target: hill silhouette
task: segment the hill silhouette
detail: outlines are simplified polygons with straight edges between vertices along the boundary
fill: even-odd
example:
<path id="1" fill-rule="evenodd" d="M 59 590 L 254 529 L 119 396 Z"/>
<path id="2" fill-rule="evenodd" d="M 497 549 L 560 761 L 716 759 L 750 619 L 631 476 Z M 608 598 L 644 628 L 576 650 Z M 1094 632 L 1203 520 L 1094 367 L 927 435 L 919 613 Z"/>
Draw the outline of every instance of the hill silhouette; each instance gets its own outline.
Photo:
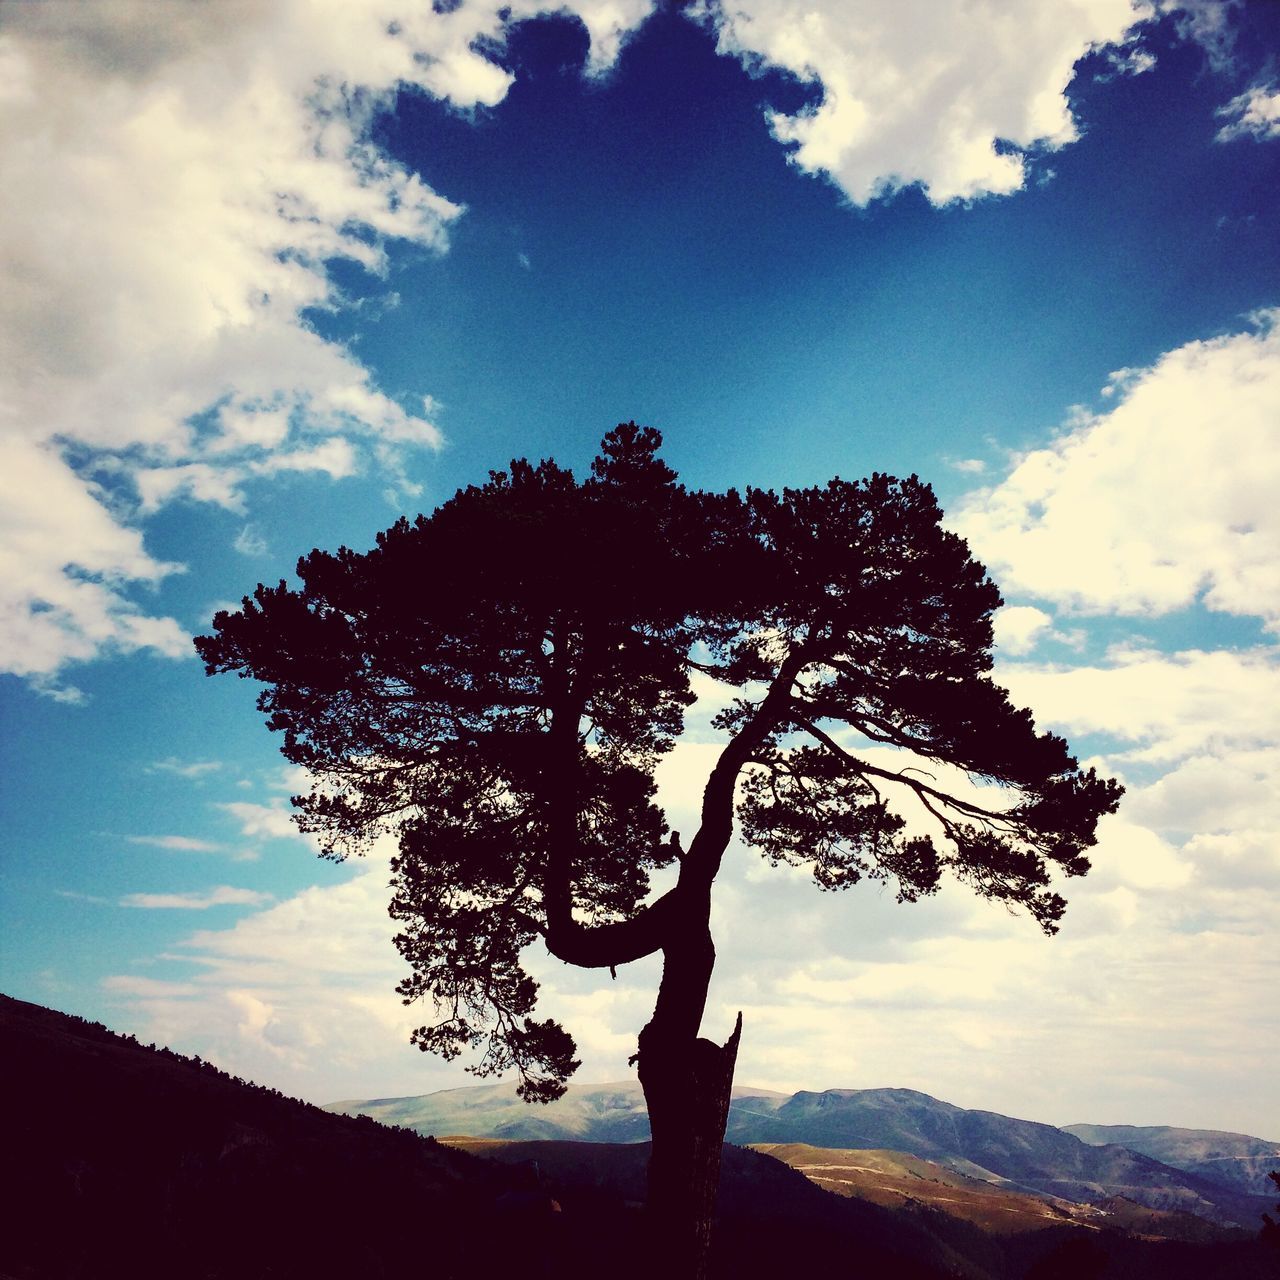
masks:
<path id="1" fill-rule="evenodd" d="M 0 996 L 0 1077 L 7 1104 L 4 1143 L 6 1230 L 0 1234 L 0 1274 L 17 1278 L 126 1276 L 399 1276 L 421 1256 L 422 1231 L 431 1234 L 439 1275 L 465 1275 L 465 1250 L 454 1227 L 477 1226 L 510 1178 L 494 1182 L 490 1168 L 410 1132 L 331 1115 L 283 1094 L 234 1079 L 197 1059 L 146 1046 L 95 1024 Z"/>
<path id="2" fill-rule="evenodd" d="M 103 1280 L 181 1276 L 209 1280 L 317 1280 L 420 1275 L 471 1280 L 516 1276 L 634 1280 L 653 1275 L 642 1200 L 647 1143 L 435 1141 L 365 1119 L 336 1115 L 229 1076 L 207 1063 L 149 1046 L 79 1019 L 0 995 L 0 1084 L 6 1098 L 0 1275 L 5 1280 Z M 718 1280 L 755 1280 L 818 1270 L 826 1277 L 891 1277 L 895 1280 L 1040 1280 L 1060 1276 L 1115 1280 L 1256 1280 L 1274 1275 L 1274 1252 L 1257 1243 L 1156 1244 L 1112 1231 L 1074 1225 L 998 1236 L 918 1202 L 897 1210 L 854 1197 L 837 1197 L 767 1154 L 725 1146 L 712 1274 Z"/>
<path id="3" fill-rule="evenodd" d="M 0 995 L 0 1087 L 9 1103 L 4 1131 L 4 1231 L 0 1233 L 0 1276 L 8 1280 L 108 1280 L 114 1276 L 232 1278 L 402 1277 L 607 1276 L 629 1280 L 650 1274 L 642 1198 L 646 1147 L 619 1147 L 629 1171 L 625 1180 L 573 1177 L 575 1163 L 542 1157 L 492 1162 L 371 1120 L 337 1115 L 227 1075 L 208 1063 L 149 1046 L 80 1019 Z M 948 1246 L 875 1206 L 837 1201 L 782 1164 L 729 1147 L 713 1275 L 762 1278 L 786 1269 L 799 1243 L 812 1257 L 858 1256 L 878 1273 L 919 1280 L 960 1274 L 988 1280 L 983 1272 L 956 1270 Z"/>

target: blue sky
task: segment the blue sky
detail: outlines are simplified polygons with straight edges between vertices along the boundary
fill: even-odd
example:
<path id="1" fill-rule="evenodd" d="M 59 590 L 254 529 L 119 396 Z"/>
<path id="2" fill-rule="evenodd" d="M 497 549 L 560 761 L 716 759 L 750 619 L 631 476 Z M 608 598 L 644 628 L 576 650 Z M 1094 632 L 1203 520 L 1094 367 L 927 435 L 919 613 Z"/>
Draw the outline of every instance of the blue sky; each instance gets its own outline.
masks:
<path id="1" fill-rule="evenodd" d="M 735 8 L 584 2 L 545 16 L 537 6 L 209 2 L 155 25 L 145 4 L 49 2 L 0 11 L 0 330 L 0 700 L 4 757 L 0 988 L 180 1047 L 312 1099 L 425 1092 L 471 1079 L 411 1049 L 385 910 L 385 853 L 349 867 L 323 863 L 288 824 L 289 775 L 242 682 L 205 679 L 189 643 L 219 606 L 284 575 L 310 547 L 365 546 L 402 512 L 427 509 L 516 455 L 586 467 L 604 430 L 630 418 L 661 428 L 668 460 L 695 486 L 800 485 L 879 470 L 924 476 L 1005 591 L 997 664 L 1014 695 L 1130 789 L 1056 940 L 953 889 L 912 909 L 863 890 L 832 898 L 738 849 L 717 896 L 718 971 L 706 1027 L 717 1035 L 746 1013 L 739 1080 L 777 1089 L 909 1085 L 957 1102 L 1045 1120 L 1203 1125 L 1280 1136 L 1274 1092 L 1280 815 L 1271 781 L 1280 762 L 1280 523 L 1273 497 L 1280 478 L 1280 14 L 1267 3 L 938 5 L 867 0 L 749 0 Z M 652 962 L 605 982 L 540 959 L 546 1002 L 580 1039 L 584 1080 L 620 1079 L 653 995 Z M 717 746 L 701 714 L 661 777 L 673 824 L 683 830 Z"/>

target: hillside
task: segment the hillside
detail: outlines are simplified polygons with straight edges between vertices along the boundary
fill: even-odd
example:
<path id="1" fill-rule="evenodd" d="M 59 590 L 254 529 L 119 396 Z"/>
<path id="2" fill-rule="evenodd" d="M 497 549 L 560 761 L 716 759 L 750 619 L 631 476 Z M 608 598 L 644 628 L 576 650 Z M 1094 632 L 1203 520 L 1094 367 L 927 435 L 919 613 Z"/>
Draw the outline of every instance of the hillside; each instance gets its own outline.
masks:
<path id="1" fill-rule="evenodd" d="M 364 1277 L 402 1276 L 421 1254 L 422 1231 L 432 1235 L 433 1270 L 440 1276 L 466 1275 L 466 1252 L 455 1227 L 480 1222 L 506 1183 L 479 1162 L 416 1136 L 330 1113 L 228 1076 L 205 1063 L 146 1046 L 81 1020 L 0 995 L 0 1086 L 7 1101 L 2 1136 L 6 1230 L 0 1233 L 0 1275 L 21 1280 L 49 1277 L 195 1277 L 357 1275 Z"/>
<path id="2" fill-rule="evenodd" d="M 816 1270 L 833 1280 L 908 1280 L 913 1276 L 944 1275 L 955 1280 L 1275 1280 L 1280 1264 L 1275 1253 L 1253 1240 L 1221 1241 L 1221 1230 L 1188 1215 L 1161 1214 L 1128 1202 L 1110 1201 L 1096 1209 L 1058 1215 L 1041 1200 L 992 1188 L 973 1187 L 975 1208 L 985 1198 L 985 1211 L 999 1218 L 998 1201 L 1012 1199 L 1023 1222 L 991 1231 L 943 1209 L 952 1189 L 965 1183 L 958 1175 L 894 1153 L 828 1152 L 799 1147 L 771 1153 L 725 1146 L 718 1210 L 717 1275 L 774 1278 Z M 446 1137 L 444 1143 L 518 1167 L 535 1168 L 566 1197 L 566 1209 L 616 1197 L 635 1202 L 643 1195 L 647 1145 Z M 850 1156 L 917 1180 L 924 1188 L 935 1178 L 944 1185 L 938 1200 L 896 1197 L 898 1208 L 874 1202 L 848 1185 L 836 1196 L 793 1169 L 774 1156 L 828 1167 Z"/>
<path id="3" fill-rule="evenodd" d="M 990 1233 L 1006 1235 L 1090 1221 L 1090 1212 L 1072 1203 L 1012 1190 L 900 1152 L 877 1150 L 826 1149 L 799 1143 L 761 1143 L 751 1147 L 793 1167 L 821 1187 L 843 1196 L 862 1199 L 893 1209 L 922 1203 L 971 1223 Z M 1080 1210 L 1077 1218 L 1070 1210 Z"/>
<path id="4" fill-rule="evenodd" d="M 909 1089 L 835 1090 L 788 1095 L 735 1086 L 725 1139 L 738 1145 L 799 1143 L 826 1149 L 890 1150 L 929 1160 L 954 1171 L 996 1185 L 1085 1204 L 1117 1196 L 1160 1212 L 1192 1212 L 1214 1223 L 1254 1229 L 1269 1201 L 1242 1192 L 1237 1185 L 1181 1169 L 1118 1145 L 1095 1146 L 1052 1126 L 954 1106 Z M 562 1139 L 596 1142 L 639 1142 L 648 1138 L 648 1125 L 639 1084 L 631 1082 L 571 1087 L 565 1098 L 546 1107 L 530 1108 L 516 1098 L 512 1084 L 442 1091 L 416 1098 L 352 1100 L 331 1104 L 331 1109 L 407 1126 L 423 1134 L 455 1134 L 515 1140 Z"/>
<path id="5" fill-rule="evenodd" d="M 78 1019 L 0 996 L 0 1086 L 9 1102 L 0 1129 L 4 1152 L 0 1276 L 5 1280 L 157 1280 L 180 1276 L 204 1280 L 368 1280 L 424 1274 L 443 1280 L 483 1280 L 517 1275 L 647 1280 L 653 1273 L 642 1201 L 646 1145 L 449 1139 L 447 1145 L 361 1119 L 333 1114 Z M 796 1170 L 760 1152 L 725 1146 L 713 1252 L 713 1280 L 764 1280 L 816 1267 L 832 1279 L 957 1280 L 1261 1280 L 1274 1275 L 1275 1254 L 1256 1242 L 1156 1244 L 1085 1222 L 996 1235 L 916 1198 L 896 1209 L 859 1195 L 834 1196 Z M 1101 1215 L 1122 1226 L 1120 1206 Z M 924 1170 L 896 1160 L 909 1177 Z M 630 1110 L 618 1100 L 600 1113 Z"/>
<path id="6" fill-rule="evenodd" d="M 1265 1206 L 1262 1199 L 1239 1194 L 1234 1188 L 1173 1167 L 1119 1146 L 1091 1146 L 1055 1127 L 979 1110 L 965 1110 L 910 1089 L 802 1091 L 779 1103 L 773 1095 L 739 1099 L 731 1109 L 727 1139 L 737 1142 L 799 1142 L 826 1148 L 888 1149 L 912 1154 L 987 1179 L 1081 1203 L 1119 1196 L 1154 1209 L 1195 1213 L 1217 1223 L 1253 1226 Z"/>
<path id="7" fill-rule="evenodd" d="M 1210 1242 L 1238 1237 L 1239 1233 L 1191 1214 L 1151 1209 L 1119 1196 L 1088 1204 L 1020 1192 L 957 1172 L 942 1165 L 892 1151 L 827 1150 L 800 1144 L 757 1144 L 752 1148 L 785 1162 L 824 1189 L 891 1208 L 927 1208 L 978 1226 L 989 1235 L 1008 1236 L 1072 1225 L 1094 1230 L 1107 1229 L 1154 1239 Z"/>
<path id="8" fill-rule="evenodd" d="M 1271 1170 L 1280 1169 L 1280 1143 L 1231 1132 L 1158 1126 L 1099 1125 L 1076 1124 L 1063 1127 L 1064 1131 L 1091 1145 L 1117 1144 L 1172 1166 L 1233 1188 L 1243 1193 L 1266 1196 L 1272 1189 L 1267 1176 Z"/>
<path id="9" fill-rule="evenodd" d="M 438 1280 L 522 1275 L 637 1280 L 651 1273 L 643 1213 L 635 1207 L 642 1194 L 646 1149 L 634 1144 L 596 1150 L 565 1142 L 559 1155 L 519 1152 L 496 1163 L 372 1121 L 333 1114 L 226 1075 L 210 1065 L 112 1033 L 102 1026 L 0 995 L 0 1086 L 9 1102 L 0 1129 L 4 1158 L 0 1275 L 5 1280 L 154 1280 L 193 1276 L 202 1280 L 369 1280 L 427 1274 Z M 812 1259 L 837 1259 L 832 1276 L 852 1275 L 853 1260 L 903 1280 L 1004 1280 L 967 1264 L 931 1234 L 877 1207 L 836 1201 L 781 1164 L 754 1153 L 727 1148 L 713 1275 L 758 1280 L 779 1274 L 800 1249 Z"/>

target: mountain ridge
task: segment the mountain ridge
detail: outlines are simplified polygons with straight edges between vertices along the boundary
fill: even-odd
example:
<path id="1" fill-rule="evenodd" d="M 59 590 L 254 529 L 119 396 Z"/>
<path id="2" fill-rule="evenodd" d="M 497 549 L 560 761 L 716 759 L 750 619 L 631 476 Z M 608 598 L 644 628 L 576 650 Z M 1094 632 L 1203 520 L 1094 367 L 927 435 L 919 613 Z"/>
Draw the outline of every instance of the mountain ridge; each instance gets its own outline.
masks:
<path id="1" fill-rule="evenodd" d="M 1230 1131 L 1193 1129 L 1171 1126 L 1142 1126 L 1074 1124 L 1061 1127 L 1089 1145 L 1116 1144 L 1174 1166 L 1235 1188 L 1249 1194 L 1267 1195 L 1271 1189 L 1267 1174 L 1280 1166 L 1280 1143 Z"/>
<path id="2" fill-rule="evenodd" d="M 884 1149 L 924 1159 L 995 1185 L 1084 1204 L 1118 1196 L 1161 1212 L 1189 1212 L 1221 1225 L 1252 1226 L 1267 1206 L 1265 1197 L 1117 1144 L 1091 1144 L 1056 1126 L 951 1104 L 915 1090 L 901 1088 L 802 1090 L 790 1095 L 748 1086 L 734 1086 L 725 1138 L 734 1144 L 799 1143 L 823 1149 Z M 328 1107 L 437 1136 L 630 1143 L 647 1141 L 649 1133 L 642 1092 L 636 1080 L 596 1086 L 576 1085 L 560 1101 L 534 1109 L 516 1099 L 513 1085 L 476 1086 L 411 1097 L 342 1101 Z"/>

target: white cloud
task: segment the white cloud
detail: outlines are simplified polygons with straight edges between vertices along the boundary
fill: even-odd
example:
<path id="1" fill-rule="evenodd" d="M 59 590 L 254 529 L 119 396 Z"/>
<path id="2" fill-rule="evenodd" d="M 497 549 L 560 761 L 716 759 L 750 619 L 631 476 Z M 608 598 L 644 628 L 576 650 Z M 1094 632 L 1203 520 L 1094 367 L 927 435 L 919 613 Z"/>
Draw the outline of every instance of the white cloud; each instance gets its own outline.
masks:
<path id="1" fill-rule="evenodd" d="M 1193 878 L 1193 867 L 1174 846 L 1150 829 L 1128 821 L 1126 813 L 1104 817 L 1099 823 L 1097 847 L 1090 855 L 1095 867 L 1090 891 L 1108 890 L 1118 887 L 1139 891 L 1181 889 Z"/>
<path id="2" fill-rule="evenodd" d="M 163 835 L 157 836 L 135 835 L 126 837 L 130 843 L 174 851 L 197 852 L 218 852 L 222 846 L 206 840 L 178 835 Z"/>
<path id="3" fill-rule="evenodd" d="M 1273 899 L 1280 890 L 1280 823 L 1274 821 L 1265 829 L 1243 829 L 1238 825 L 1230 831 L 1195 835 L 1183 848 L 1194 863 L 1197 880 L 1206 886 L 1230 892 L 1235 898 L 1234 902 L 1218 904 L 1220 911 L 1239 905 L 1242 899 L 1256 904 L 1259 893 Z"/>
<path id="4" fill-rule="evenodd" d="M 29 494 L 63 493 L 34 516 L 42 551 L 16 574 L 0 573 L 0 662 L 60 697 L 75 698 L 53 680 L 63 666 L 113 649 L 187 653 L 174 620 L 152 616 L 139 592 L 175 570 L 146 554 L 137 521 L 180 498 L 247 512 L 253 484 L 302 469 L 334 478 L 382 472 L 399 495 L 421 491 L 405 470 L 406 451 L 440 442 L 430 398 L 410 407 L 382 393 L 352 349 L 324 339 L 303 319 L 309 309 L 343 306 L 325 263 L 342 258 L 383 274 L 392 242 L 441 251 L 461 208 L 376 148 L 370 124 L 398 90 L 416 88 L 468 111 L 500 102 L 512 77 L 482 52 L 502 41 L 509 24 L 549 11 L 574 13 L 591 34 L 589 73 L 603 72 L 652 8 L 650 0 L 581 0 L 564 8 L 539 0 L 471 0 L 454 8 L 393 0 L 211 0 L 154 22 L 154 7 L 139 0 L 9 6 L 0 40 L 0 159 L 12 199 L 0 214 L 0 336 L 8 357 L 0 391 L 0 426 L 10 454 L 0 468 Z M 776 65 L 822 87 L 816 111 L 773 119 L 801 168 L 828 173 L 857 202 L 918 181 L 936 203 L 1016 190 L 1024 183 L 1023 147 L 1063 145 L 1076 135 L 1064 95 L 1076 59 L 1091 48 L 1119 41 L 1150 9 L 1136 0 L 1010 0 L 1001 7 L 869 0 L 801 6 L 798 0 L 752 0 L 734 7 L 703 7 L 725 52 L 751 65 Z M 17 556 L 5 528 L 0 555 Z"/>
<path id="5" fill-rule="evenodd" d="M 803 0 L 705 0 L 697 12 L 717 30 L 720 51 L 737 56 L 747 65 L 779 67 L 822 90 L 816 109 L 770 116 L 776 138 L 793 148 L 792 161 L 807 171 L 827 174 L 857 205 L 917 182 L 934 205 L 1014 192 L 1025 185 L 1025 150 L 1061 147 L 1078 135 L 1065 94 L 1076 61 L 1093 48 L 1125 42 L 1135 25 L 1152 14 L 1152 6 L 1128 0 L 1069 0 L 1049 6 L 1035 0 L 939 5 L 932 0 L 849 0 L 845 3 L 808 3 Z"/>
<path id="6" fill-rule="evenodd" d="M 81 901 L 99 905 L 114 905 L 110 899 L 100 896 L 70 890 L 54 889 L 55 896 L 74 901 Z"/>
<path id="7" fill-rule="evenodd" d="M 324 864 L 329 883 L 309 888 L 269 908 L 242 916 L 232 928 L 199 931 L 159 962 L 196 969 L 191 980 L 171 983 L 124 974 L 108 978 L 103 985 L 122 998 L 124 1022 L 141 1034 L 187 1052 L 197 1052 L 230 1071 L 318 1102 L 379 1092 L 419 1093 L 473 1080 L 410 1046 L 408 1034 L 430 1014 L 403 1006 L 393 987 L 405 971 L 391 941 L 393 926 L 387 915 L 389 873 L 385 848 L 349 870 Z"/>
<path id="8" fill-rule="evenodd" d="M 1280 89 L 1273 84 L 1255 85 L 1220 108 L 1217 114 L 1227 121 L 1216 134 L 1217 141 L 1225 142 L 1246 136 L 1262 142 L 1280 136 Z"/>
<path id="9" fill-rule="evenodd" d="M 136 520 L 180 496 L 244 511 L 248 482 L 302 469 L 341 479 L 367 467 L 383 470 L 405 489 L 404 451 L 440 443 L 429 409 L 408 409 L 379 390 L 351 350 L 321 338 L 304 320 L 306 309 L 341 305 L 325 262 L 342 257 L 382 274 L 393 240 L 441 251 L 459 209 L 370 142 L 372 117 L 402 87 L 416 87 L 468 110 L 500 101 L 511 77 L 477 50 L 544 4 L 467 3 L 446 12 L 397 0 L 284 0 L 268 5 L 222 0 L 167 11 L 161 23 L 152 4 L 119 0 L 114 4 L 51 3 L 8 7 L 0 41 L 0 160 L 10 198 L 0 213 L 0 341 L 7 354 L 0 386 L 0 502 L 8 513 L 0 535 L 0 663 L 69 699 L 52 678 L 66 664 L 115 649 L 187 653 L 190 646 L 172 619 L 149 617 L 135 590 L 175 570 L 146 553 Z M 592 35 L 592 68 L 602 69 L 650 8 L 646 0 L 588 0 L 577 9 Z"/>
<path id="10" fill-rule="evenodd" d="M 181 998 L 199 994 L 199 988 L 191 983 L 165 981 L 137 975 L 112 975 L 103 979 L 101 985 L 108 991 L 117 995 L 147 998 Z"/>
<path id="11" fill-rule="evenodd" d="M 250 557 L 259 557 L 267 554 L 268 546 L 262 535 L 254 530 L 251 525 L 246 525 L 238 533 L 233 543 L 234 549 L 241 554 Z"/>
<path id="12" fill-rule="evenodd" d="M 146 553 L 129 501 L 153 508 L 182 496 L 242 510 L 254 481 L 307 465 L 335 477 L 378 465 L 394 475 L 403 445 L 433 440 L 430 405 L 415 413 L 382 396 L 350 352 L 323 341 L 300 322 L 307 306 L 336 304 L 322 261 L 335 253 L 379 270 L 390 238 L 440 248 L 457 210 L 371 149 L 364 131 L 374 104 L 401 81 L 470 105 L 499 101 L 509 78 L 474 49 L 475 35 L 501 36 L 497 7 L 469 3 L 442 15 L 384 4 L 206 4 L 159 25 L 149 5 L 26 6 L 0 37 L 0 148 L 29 199 L 0 226 L 0 325 L 18 341 L 20 380 L 2 390 L 13 517 L 0 538 L 7 587 L 0 640 L 13 670 L 49 679 L 61 664 L 112 647 L 188 651 L 175 623 L 148 617 L 132 594 L 176 570 Z M 1001 674 L 1046 723 L 1121 738 L 1120 763 L 1164 767 L 1104 829 L 1095 874 L 1074 886 L 1062 935 L 1053 941 L 949 884 L 937 900 L 900 908 L 874 886 L 823 896 L 797 871 L 772 872 L 750 851 L 732 849 L 716 892 L 717 975 L 706 1031 L 723 1036 L 739 1007 L 748 1013 L 739 1079 L 784 1088 L 906 1083 L 963 1103 L 1044 1118 L 1256 1125 L 1279 1040 L 1261 939 L 1275 935 L 1277 820 L 1266 779 L 1274 777 L 1276 665 L 1272 652 L 1161 654 L 1122 649 L 1094 669 L 1007 663 Z M 1113 407 L 1029 458 L 966 513 L 1003 585 L 1068 608 L 1160 612 L 1206 596 L 1212 607 L 1254 614 L 1276 599 L 1276 338 L 1268 320 L 1254 332 L 1187 346 L 1113 384 Z M 856 201 L 917 181 L 936 203 L 1020 188 L 1024 163 L 993 143 L 1062 145 L 1075 135 L 1062 92 L 1082 51 L 1121 36 L 1140 13 L 1126 2 L 929 11 L 908 42 L 911 7 L 861 4 L 798 9 L 783 0 L 754 0 L 716 19 L 725 51 L 823 82 L 823 106 L 811 116 L 775 121 L 801 167 L 828 172 Z M 197 1051 L 233 1070 L 312 1097 L 424 1091 L 471 1080 L 406 1045 L 422 1011 L 403 1009 L 392 989 L 404 970 L 390 943 L 385 857 L 349 876 L 191 937 L 180 952 L 198 971 L 190 982 L 116 974 L 104 984 L 160 1039 Z M 621 1075 L 656 985 L 655 962 L 622 969 L 617 982 L 542 959 L 547 1012 L 562 1012 L 588 1057 L 584 1079 Z M 695 740 L 662 763 L 664 795 L 687 838 L 716 746 Z M 584 10 L 599 70 L 649 6 L 601 2 Z M 225 804 L 249 839 L 298 836 L 284 804 Z M 132 905 L 192 909 L 262 896 L 225 885 L 202 894 L 131 894 Z M 1023 605 L 1002 614 L 1006 653 L 1044 634 L 1048 614 Z M 1098 1077 L 1109 1080 L 1109 1115 L 1096 1106 Z M 49 441 L 75 441 L 76 468 Z M 365 98 L 338 98 L 336 84 L 367 88 Z M 705 708 L 690 718 L 695 737 L 707 737 Z"/>
<path id="13" fill-rule="evenodd" d="M 1101 733 L 1130 744 L 1121 759 L 1170 763 L 1213 747 L 1254 748 L 1280 740 L 1280 663 L 1273 648 L 1241 651 L 1191 651 L 1169 654 L 1146 650 L 1115 649 L 1107 666 L 1065 666 L 1024 663 L 1003 663 L 996 674 L 1017 703 L 1031 707 L 1041 727 L 1053 727 L 1072 735 Z"/>
<path id="14" fill-rule="evenodd" d="M 218 771 L 223 767 L 219 761 L 202 761 L 184 762 L 175 757 L 170 757 L 149 765 L 147 772 L 169 773 L 190 780 L 195 780 Z"/>
<path id="15" fill-rule="evenodd" d="M 1176 348 L 1149 368 L 1117 372 L 1111 384 L 1114 408 L 1076 421 L 1054 445 L 1027 453 L 1002 483 L 971 496 L 951 519 L 1005 589 L 1087 613 L 1162 614 L 1202 600 L 1209 609 L 1280 623 L 1280 505 L 1280 327 L 1271 311 L 1258 317 L 1254 329 Z"/>
<path id="16" fill-rule="evenodd" d="M 185 656 L 190 650 L 190 638 L 174 619 L 150 617 L 120 589 L 126 581 L 152 587 L 180 566 L 156 560 L 145 551 L 140 533 L 116 521 L 93 482 L 75 474 L 52 447 L 0 433 L 0 661 L 7 670 L 57 687 L 52 678 L 68 662 L 86 659 L 103 650 L 130 651 L 147 647 L 169 657 Z"/>
<path id="17" fill-rule="evenodd" d="M 753 851 L 732 845 L 715 890 L 713 929 L 719 955 L 704 1031 L 723 1038 L 740 1008 L 746 1019 L 737 1080 L 780 1089 L 905 1085 L 960 1103 L 1053 1122 L 1180 1123 L 1260 1131 L 1268 1102 L 1265 1062 L 1280 1051 L 1280 1027 L 1267 999 L 1275 975 L 1263 942 L 1280 924 L 1274 885 L 1280 839 L 1214 835 L 1207 807 L 1176 819 L 1205 835 L 1165 834 L 1157 786 L 1135 793 L 1148 803 L 1105 823 L 1091 876 L 1068 885 L 1072 903 L 1057 939 L 1044 939 L 1030 920 L 979 901 L 954 883 L 916 906 L 896 906 L 892 894 L 867 883 L 843 894 L 821 894 L 802 871 L 770 870 Z M 475 1078 L 412 1049 L 406 1039 L 429 1011 L 401 1006 L 393 987 L 405 970 L 389 939 L 387 841 L 367 861 L 322 873 L 349 878 L 306 889 L 225 929 L 200 930 L 177 949 L 197 971 L 170 992 L 124 974 L 108 981 L 127 1009 L 123 1026 L 210 1058 L 230 1070 L 317 1100 L 416 1093 L 473 1083 Z M 624 1078 L 637 1033 L 650 1014 L 660 968 L 653 958 L 608 974 L 565 967 L 534 946 L 528 958 L 542 986 L 541 1015 L 561 1017 L 580 1043 L 584 1081 Z M 717 747 L 709 743 L 681 744 L 661 766 L 662 795 L 674 822 L 688 829 Z M 1250 821 L 1268 822 L 1260 784 L 1241 810 Z M 1252 778 L 1268 767 L 1261 756 L 1248 762 Z M 1028 1071 L 1027 1062 L 1052 1062 L 1053 1071 Z M 1246 1021 L 1252 1032 L 1246 1047 L 1237 1038 Z"/>
<path id="18" fill-rule="evenodd" d="M 1004 606 L 994 615 L 993 624 L 996 647 L 1012 655 L 1021 655 L 1031 651 L 1051 624 L 1051 617 L 1042 610 L 1029 606 Z"/>
<path id="19" fill-rule="evenodd" d="M 184 893 L 135 893 L 124 895 L 121 899 L 121 906 L 142 909 L 206 910 L 212 907 L 225 905 L 260 906 L 270 900 L 270 895 L 262 892 L 222 885 L 203 891 Z"/>
<path id="20" fill-rule="evenodd" d="M 1177 30 L 1182 38 L 1191 40 L 1200 45 L 1207 55 L 1210 68 L 1221 73 L 1231 72 L 1235 61 L 1236 35 L 1235 20 L 1244 0 L 1160 0 L 1160 10 L 1173 14 Z"/>
<path id="21" fill-rule="evenodd" d="M 250 802 L 223 802 L 215 806 L 229 814 L 238 821 L 242 835 L 247 838 L 278 838 L 311 839 L 301 834 L 293 820 L 293 810 L 284 803 L 266 805 Z"/>

